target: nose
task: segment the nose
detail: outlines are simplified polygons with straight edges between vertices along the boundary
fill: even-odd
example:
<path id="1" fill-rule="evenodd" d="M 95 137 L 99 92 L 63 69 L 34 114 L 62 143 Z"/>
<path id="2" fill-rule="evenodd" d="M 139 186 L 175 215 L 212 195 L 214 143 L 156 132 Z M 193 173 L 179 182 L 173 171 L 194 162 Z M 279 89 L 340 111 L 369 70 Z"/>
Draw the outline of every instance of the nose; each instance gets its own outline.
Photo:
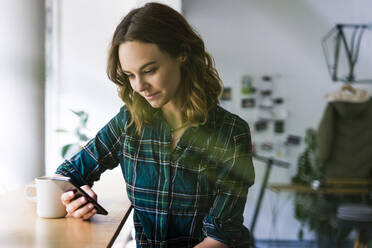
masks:
<path id="1" fill-rule="evenodd" d="M 147 86 L 147 84 L 143 78 L 139 76 L 134 80 L 134 82 L 133 89 L 138 92 L 142 92 L 142 91 L 146 90 Z"/>

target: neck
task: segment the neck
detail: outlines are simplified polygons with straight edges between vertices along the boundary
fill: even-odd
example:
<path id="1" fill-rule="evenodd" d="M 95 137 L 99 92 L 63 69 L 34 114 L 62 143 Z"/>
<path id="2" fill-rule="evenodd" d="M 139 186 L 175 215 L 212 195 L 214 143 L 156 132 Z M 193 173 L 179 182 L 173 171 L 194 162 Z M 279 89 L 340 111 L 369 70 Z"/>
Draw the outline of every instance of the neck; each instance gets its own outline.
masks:
<path id="1" fill-rule="evenodd" d="M 180 129 L 180 126 L 181 128 L 183 124 L 182 120 L 182 116 L 180 112 L 175 112 L 163 111 L 163 114 L 168 123 L 173 130 Z"/>
<path id="2" fill-rule="evenodd" d="M 165 118 L 172 129 L 176 129 L 183 125 L 181 112 L 177 106 L 171 105 L 166 105 L 168 106 L 163 106 L 162 111 Z"/>

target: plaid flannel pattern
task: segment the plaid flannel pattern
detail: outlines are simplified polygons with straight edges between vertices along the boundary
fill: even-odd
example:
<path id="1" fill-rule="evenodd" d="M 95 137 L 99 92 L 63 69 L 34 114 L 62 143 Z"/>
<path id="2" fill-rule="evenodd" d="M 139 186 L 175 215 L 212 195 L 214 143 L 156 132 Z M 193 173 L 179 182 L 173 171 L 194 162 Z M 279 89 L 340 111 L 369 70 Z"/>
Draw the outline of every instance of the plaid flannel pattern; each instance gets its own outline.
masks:
<path id="1" fill-rule="evenodd" d="M 232 247 L 248 247 L 250 240 L 250 234 L 248 230 L 243 224 L 243 213 L 249 188 L 254 182 L 254 170 L 252 162 L 250 130 L 247 123 L 237 116 L 230 113 L 218 106 L 211 110 L 207 124 L 188 128 L 182 136 L 173 152 L 170 152 L 171 136 L 170 128 L 162 116 L 161 111 L 155 111 L 152 123 L 144 126 L 140 135 L 136 135 L 134 125 L 128 126 L 130 114 L 127 108 L 123 106 L 118 114 L 105 126 L 98 133 L 81 151 L 58 167 L 56 173 L 71 177 L 81 185 L 87 184 L 92 186 L 106 169 L 112 169 L 120 164 L 126 183 L 127 193 L 134 209 L 134 221 L 136 232 L 137 247 L 192 247 L 203 240 L 207 236 L 220 241 Z"/>

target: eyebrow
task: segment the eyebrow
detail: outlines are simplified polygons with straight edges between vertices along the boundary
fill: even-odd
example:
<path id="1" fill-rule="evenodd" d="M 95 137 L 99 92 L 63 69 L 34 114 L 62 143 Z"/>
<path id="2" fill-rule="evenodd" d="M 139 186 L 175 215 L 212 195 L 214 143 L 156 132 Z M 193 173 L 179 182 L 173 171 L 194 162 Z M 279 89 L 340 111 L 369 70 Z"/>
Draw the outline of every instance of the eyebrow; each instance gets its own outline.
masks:
<path id="1" fill-rule="evenodd" d="M 145 64 L 141 66 L 139 70 L 141 70 L 148 66 L 156 63 L 156 61 L 151 61 L 147 63 L 145 63 Z M 131 73 L 131 72 L 123 70 L 124 73 Z"/>

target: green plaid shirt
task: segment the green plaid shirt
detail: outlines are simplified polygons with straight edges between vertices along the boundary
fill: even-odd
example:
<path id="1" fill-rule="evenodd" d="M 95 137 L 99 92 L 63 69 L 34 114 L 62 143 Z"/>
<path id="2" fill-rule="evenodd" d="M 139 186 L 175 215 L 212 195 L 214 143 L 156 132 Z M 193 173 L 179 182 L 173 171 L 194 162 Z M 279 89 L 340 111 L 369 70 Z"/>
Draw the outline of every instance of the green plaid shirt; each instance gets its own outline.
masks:
<path id="1" fill-rule="evenodd" d="M 182 136 L 173 152 L 170 151 L 171 139 L 171 133 L 170 128 L 159 110 L 155 111 L 152 123 L 144 126 L 141 135 L 135 134 L 135 125 L 127 126 L 131 114 L 124 105 L 116 116 L 77 154 L 58 167 L 57 173 L 71 177 L 81 185 L 87 184 L 92 185 L 106 169 L 114 169 L 119 163 L 126 182 L 127 193 L 134 209 L 134 222 L 138 247 L 192 247 L 203 240 L 207 236 L 220 241 L 232 247 L 248 247 L 250 234 L 248 230 L 243 224 L 243 213 L 249 187 L 254 183 L 254 170 L 252 162 L 250 130 L 247 123 L 237 116 L 230 113 L 218 106 L 211 110 L 206 124 L 188 128 Z"/>

